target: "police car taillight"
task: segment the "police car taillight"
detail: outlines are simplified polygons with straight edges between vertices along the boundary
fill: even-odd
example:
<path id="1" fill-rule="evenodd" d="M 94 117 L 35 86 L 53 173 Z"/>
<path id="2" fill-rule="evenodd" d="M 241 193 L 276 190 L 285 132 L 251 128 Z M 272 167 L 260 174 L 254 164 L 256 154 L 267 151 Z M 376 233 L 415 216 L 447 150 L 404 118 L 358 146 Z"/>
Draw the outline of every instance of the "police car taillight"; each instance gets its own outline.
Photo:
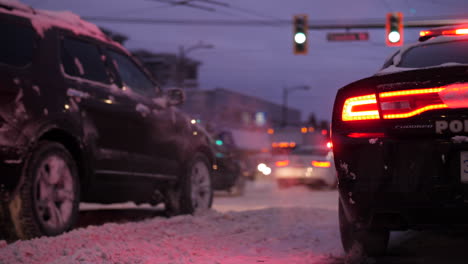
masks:
<path id="1" fill-rule="evenodd" d="M 441 98 L 439 93 L 445 89 L 443 86 L 438 88 L 418 89 L 387 92 L 383 92 L 378 94 L 373 94 L 348 98 L 345 102 L 343 107 L 342 116 L 342 121 L 353 121 L 379 119 L 391 119 L 408 118 L 429 110 L 440 109 L 448 107 Z"/>
<path id="2" fill-rule="evenodd" d="M 399 91 L 379 93 L 379 99 L 381 108 L 381 112 L 384 119 L 394 119 L 411 117 L 426 111 L 437 109 L 446 108 L 448 107 L 441 99 L 438 93 L 445 88 L 433 88 L 431 89 L 422 89 Z"/>
<path id="3" fill-rule="evenodd" d="M 365 120 L 380 119 L 377 102 L 376 95 L 374 94 L 365 95 L 361 96 L 353 97 L 346 99 L 343 107 L 342 116 L 342 121 L 354 121 Z"/>

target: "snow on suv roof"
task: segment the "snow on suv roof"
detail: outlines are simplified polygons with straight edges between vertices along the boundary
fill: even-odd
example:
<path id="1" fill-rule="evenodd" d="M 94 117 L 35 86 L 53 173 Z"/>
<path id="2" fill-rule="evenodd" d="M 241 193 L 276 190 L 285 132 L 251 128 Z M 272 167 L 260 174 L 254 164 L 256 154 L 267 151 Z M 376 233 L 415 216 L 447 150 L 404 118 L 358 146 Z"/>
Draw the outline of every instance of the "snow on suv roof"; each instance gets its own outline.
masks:
<path id="1" fill-rule="evenodd" d="M 30 19 L 33 26 L 39 35 L 43 37 L 45 31 L 52 27 L 57 27 L 69 30 L 76 34 L 90 36 L 109 43 L 120 46 L 119 44 L 113 41 L 106 35 L 94 24 L 86 21 L 82 19 L 77 15 L 69 11 L 52 11 L 35 9 L 16 0 L 0 0 L 0 13 L 12 14 Z"/>

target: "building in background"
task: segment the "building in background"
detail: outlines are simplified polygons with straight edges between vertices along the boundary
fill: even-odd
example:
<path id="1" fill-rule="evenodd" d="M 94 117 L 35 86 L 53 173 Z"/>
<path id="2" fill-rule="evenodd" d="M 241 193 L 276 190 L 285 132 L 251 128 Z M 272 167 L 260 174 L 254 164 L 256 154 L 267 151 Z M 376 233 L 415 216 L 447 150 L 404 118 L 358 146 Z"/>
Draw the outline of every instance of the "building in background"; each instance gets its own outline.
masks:
<path id="1" fill-rule="evenodd" d="M 142 64 L 146 67 L 163 88 L 178 87 L 190 89 L 198 88 L 199 84 L 198 79 L 198 68 L 201 64 L 201 62 L 191 59 L 187 57 L 172 53 L 155 53 L 141 49 L 132 51 L 132 54 L 140 60 Z"/>
<path id="2" fill-rule="evenodd" d="M 180 107 L 195 118 L 200 120 L 202 124 L 209 124 L 232 129 L 257 130 L 265 131 L 269 128 L 277 126 L 280 124 L 282 116 L 282 105 L 271 102 L 257 97 L 246 95 L 226 89 L 218 88 L 212 90 L 186 90 L 187 96 L 186 102 Z M 292 125 L 299 125 L 301 121 L 301 114 L 299 110 L 292 108 L 287 109 L 289 119 L 288 123 Z"/>
<path id="3" fill-rule="evenodd" d="M 127 36 L 117 32 L 109 30 L 109 29 L 104 28 L 100 27 L 101 31 L 114 41 L 115 41 L 121 44 L 123 46 L 128 39 L 128 37 Z"/>

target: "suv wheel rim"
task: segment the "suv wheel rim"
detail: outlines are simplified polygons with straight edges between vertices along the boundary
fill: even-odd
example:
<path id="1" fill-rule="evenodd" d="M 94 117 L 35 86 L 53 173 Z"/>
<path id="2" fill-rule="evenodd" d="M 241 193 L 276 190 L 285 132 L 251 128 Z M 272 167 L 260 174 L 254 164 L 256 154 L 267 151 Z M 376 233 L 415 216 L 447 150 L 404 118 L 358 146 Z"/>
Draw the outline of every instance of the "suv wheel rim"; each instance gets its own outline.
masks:
<path id="1" fill-rule="evenodd" d="M 209 207 L 211 191 L 210 174 L 208 169 L 205 163 L 201 161 L 197 161 L 192 167 L 191 174 L 191 192 L 192 204 L 195 211 L 201 210 L 210 208 Z"/>
<path id="2" fill-rule="evenodd" d="M 55 230 L 59 230 L 65 228 L 72 214 L 73 206 L 75 200 L 74 187 L 74 183 L 70 169 L 65 160 L 61 157 L 54 155 L 42 160 L 36 172 L 34 187 L 34 206 L 40 222 L 44 227 Z"/>

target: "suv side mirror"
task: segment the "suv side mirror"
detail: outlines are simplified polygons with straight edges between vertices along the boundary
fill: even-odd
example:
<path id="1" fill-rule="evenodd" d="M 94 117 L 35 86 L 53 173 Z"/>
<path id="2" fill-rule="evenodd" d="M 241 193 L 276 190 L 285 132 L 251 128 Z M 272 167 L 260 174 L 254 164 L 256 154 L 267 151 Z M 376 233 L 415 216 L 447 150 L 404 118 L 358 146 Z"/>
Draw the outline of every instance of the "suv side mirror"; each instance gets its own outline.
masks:
<path id="1" fill-rule="evenodd" d="M 166 90 L 166 94 L 168 101 L 168 105 L 171 106 L 177 106 L 182 104 L 185 100 L 185 93 L 182 89 L 176 88 L 173 88 Z"/>

